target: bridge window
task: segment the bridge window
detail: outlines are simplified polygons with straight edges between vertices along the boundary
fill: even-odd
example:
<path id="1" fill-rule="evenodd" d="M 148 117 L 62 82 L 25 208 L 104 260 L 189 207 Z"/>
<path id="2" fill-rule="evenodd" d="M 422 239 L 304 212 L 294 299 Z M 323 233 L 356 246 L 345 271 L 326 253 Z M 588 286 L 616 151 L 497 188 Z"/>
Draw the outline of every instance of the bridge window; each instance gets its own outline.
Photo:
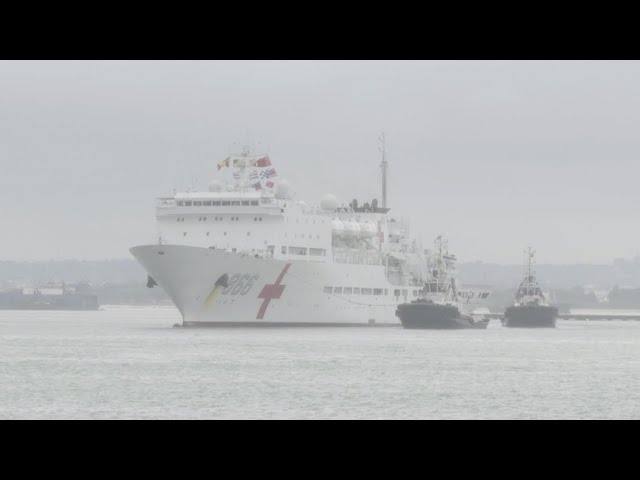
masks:
<path id="1" fill-rule="evenodd" d="M 188 206 L 186 207 L 192 206 L 192 202 L 190 201 L 185 201 L 185 206 Z"/>
<path id="2" fill-rule="evenodd" d="M 247 236 L 250 236 L 251 234 L 251 233 L 249 230 L 247 233 Z"/>
<path id="3" fill-rule="evenodd" d="M 206 232 L 206 236 L 210 236 L 210 232 Z"/>
<path id="4" fill-rule="evenodd" d="M 312 248 L 310 248 L 309 251 L 309 255 L 314 256 L 326 256 L 326 249 Z"/>
<path id="5" fill-rule="evenodd" d="M 258 221 L 262 222 L 260 221 L 262 221 L 262 217 L 258 217 Z"/>
<path id="6" fill-rule="evenodd" d="M 204 201 L 203 204 L 205 206 L 212 206 L 212 202 L 210 201 Z"/>
<path id="7" fill-rule="evenodd" d="M 249 206 L 250 204 L 250 202 L 248 201 L 242 201 L 242 206 Z"/>
<path id="8" fill-rule="evenodd" d="M 362 288 L 361 291 L 362 295 L 372 295 L 372 289 L 370 288 Z"/>
<path id="9" fill-rule="evenodd" d="M 332 287 L 328 286 L 325 286 L 323 290 L 324 293 L 328 293 L 328 294 L 332 293 Z"/>
<path id="10" fill-rule="evenodd" d="M 343 292 L 343 294 L 347 295 L 351 295 L 353 290 L 351 287 L 344 287 Z"/>
<path id="11" fill-rule="evenodd" d="M 184 204 L 184 202 L 182 201 L 177 201 L 177 206 L 183 206 Z"/>
<path id="12" fill-rule="evenodd" d="M 394 292 L 394 296 L 399 297 L 400 295 L 400 291 L 401 293 L 400 289 L 395 289 Z"/>
<path id="13" fill-rule="evenodd" d="M 194 201 L 193 204 L 195 206 L 202 206 L 202 201 Z"/>
<path id="14" fill-rule="evenodd" d="M 403 296 L 407 297 L 406 296 L 408 295 L 408 291 L 407 289 L 403 289 L 402 292 Z"/>
<path id="15" fill-rule="evenodd" d="M 183 236 L 186 237 L 187 236 L 187 232 L 183 232 Z"/>
<path id="16" fill-rule="evenodd" d="M 286 246 L 282 246 L 281 248 L 282 254 L 286 254 Z"/>
<path id="17" fill-rule="evenodd" d="M 257 201 L 251 201 L 251 205 L 254 206 L 258 206 L 259 204 L 259 202 Z"/>
<path id="18" fill-rule="evenodd" d="M 333 292 L 335 294 L 342 294 L 342 287 L 334 287 Z"/>
<path id="19" fill-rule="evenodd" d="M 220 206 L 221 204 L 221 202 L 219 201 L 213 201 L 212 204 L 214 206 Z"/>
<path id="20" fill-rule="evenodd" d="M 382 295 L 383 293 L 383 289 L 373 289 L 373 295 Z"/>
<path id="21" fill-rule="evenodd" d="M 307 254 L 307 250 L 306 247 L 289 247 L 289 254 L 296 255 L 305 255 Z"/>
<path id="22" fill-rule="evenodd" d="M 354 287 L 353 290 L 353 294 L 355 295 L 359 295 L 360 293 L 360 288 L 358 287 Z"/>
<path id="23" fill-rule="evenodd" d="M 230 205 L 230 201 L 223 201 L 221 202 L 222 206 L 228 206 Z"/>
<path id="24" fill-rule="evenodd" d="M 231 204 L 233 206 L 240 206 L 241 204 L 241 202 L 239 201 L 232 201 Z"/>

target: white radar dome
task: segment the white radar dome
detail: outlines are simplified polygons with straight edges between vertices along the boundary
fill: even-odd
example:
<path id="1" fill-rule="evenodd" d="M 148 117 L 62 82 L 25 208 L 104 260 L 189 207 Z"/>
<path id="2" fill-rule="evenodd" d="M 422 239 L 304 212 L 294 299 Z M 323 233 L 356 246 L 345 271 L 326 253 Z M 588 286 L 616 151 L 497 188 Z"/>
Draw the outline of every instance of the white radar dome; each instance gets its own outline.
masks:
<path id="1" fill-rule="evenodd" d="M 337 210 L 339 204 L 337 199 L 335 195 L 331 194 L 325 194 L 322 198 L 320 204 L 321 208 L 324 210 L 329 211 L 333 211 Z"/>
<path id="2" fill-rule="evenodd" d="M 220 181 L 216 180 L 213 180 L 209 183 L 208 188 L 209 192 L 221 192 L 223 187 Z"/>
<path id="3" fill-rule="evenodd" d="M 283 179 L 278 182 L 277 181 L 276 192 L 276 196 L 279 198 L 286 198 L 290 195 L 291 189 L 291 184 L 285 179 Z"/>

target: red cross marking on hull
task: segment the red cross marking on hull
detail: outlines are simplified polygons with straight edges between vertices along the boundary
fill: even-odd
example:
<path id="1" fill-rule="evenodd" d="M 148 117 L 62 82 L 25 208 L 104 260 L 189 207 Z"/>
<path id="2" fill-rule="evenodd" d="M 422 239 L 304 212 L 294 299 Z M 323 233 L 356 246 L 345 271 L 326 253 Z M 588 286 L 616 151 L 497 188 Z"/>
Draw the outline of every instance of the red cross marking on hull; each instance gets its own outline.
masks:
<path id="1" fill-rule="evenodd" d="M 264 299 L 264 300 L 257 314 L 256 319 L 263 319 L 269 304 L 272 299 L 280 299 L 286 285 L 280 285 L 291 264 L 287 263 L 284 268 L 276 280 L 274 284 L 268 284 L 264 286 L 258 297 Z"/>

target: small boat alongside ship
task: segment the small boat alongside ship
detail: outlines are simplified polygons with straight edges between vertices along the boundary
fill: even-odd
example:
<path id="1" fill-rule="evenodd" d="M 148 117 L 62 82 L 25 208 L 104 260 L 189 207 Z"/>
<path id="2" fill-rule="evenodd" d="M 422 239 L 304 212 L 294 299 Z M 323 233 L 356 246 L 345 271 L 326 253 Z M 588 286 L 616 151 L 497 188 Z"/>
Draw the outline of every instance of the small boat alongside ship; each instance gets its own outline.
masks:
<path id="1" fill-rule="evenodd" d="M 532 248 L 528 248 L 526 252 L 527 256 L 527 269 L 523 279 L 518 288 L 513 304 L 506 308 L 502 321 L 502 325 L 506 327 L 539 328 L 554 328 L 556 325 L 556 320 L 558 316 L 558 308 L 549 304 L 539 285 L 535 274 L 532 268 L 532 264 L 535 252 Z"/>
<path id="2" fill-rule="evenodd" d="M 472 316 L 461 313 L 458 307 L 454 304 L 438 304 L 432 301 L 425 299 L 420 299 L 410 303 L 399 305 L 396 314 L 400 319 L 404 328 L 409 329 L 486 329 L 490 319 L 475 320 Z"/>
<path id="3" fill-rule="evenodd" d="M 489 322 L 488 318 L 475 319 L 471 314 L 466 312 L 466 305 L 462 300 L 457 290 L 453 273 L 456 259 L 454 255 L 449 254 L 447 245 L 440 235 L 436 240 L 436 247 L 428 273 L 429 277 L 419 299 L 399 305 L 396 310 L 396 315 L 400 318 L 403 328 L 412 329 L 486 329 Z"/>

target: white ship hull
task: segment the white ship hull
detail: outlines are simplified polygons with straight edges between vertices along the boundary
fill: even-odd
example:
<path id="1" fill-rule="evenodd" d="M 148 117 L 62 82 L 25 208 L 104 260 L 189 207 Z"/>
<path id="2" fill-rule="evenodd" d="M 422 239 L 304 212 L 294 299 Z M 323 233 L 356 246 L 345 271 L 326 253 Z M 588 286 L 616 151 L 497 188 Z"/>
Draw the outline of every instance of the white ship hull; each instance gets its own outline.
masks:
<path id="1" fill-rule="evenodd" d="M 150 245 L 131 248 L 131 252 L 161 288 L 165 290 L 182 314 L 185 325 L 346 325 L 400 325 L 395 313 L 396 305 L 405 301 L 403 297 L 396 299 L 393 295 L 393 288 L 384 277 L 384 266 L 347 265 L 306 262 L 291 262 L 258 258 L 198 247 L 174 245 Z M 343 296 L 325 293 L 324 287 L 338 285 L 387 289 L 388 295 L 355 295 Z M 226 273 L 231 288 L 215 287 L 216 281 Z"/>
<path id="2" fill-rule="evenodd" d="M 398 304 L 409 302 L 416 298 L 420 290 L 419 286 L 392 286 L 386 278 L 383 266 L 287 261 L 259 258 L 206 248 L 177 245 L 149 245 L 131 248 L 131 252 L 160 287 L 164 289 L 182 314 L 185 326 L 203 325 L 214 326 L 240 325 L 251 326 L 295 325 L 302 326 L 386 326 L 401 325 L 395 313 Z M 376 290 L 379 294 L 357 294 L 341 295 L 326 292 L 327 287 L 346 287 Z M 227 287 L 215 285 L 224 275 L 228 276 Z"/>

